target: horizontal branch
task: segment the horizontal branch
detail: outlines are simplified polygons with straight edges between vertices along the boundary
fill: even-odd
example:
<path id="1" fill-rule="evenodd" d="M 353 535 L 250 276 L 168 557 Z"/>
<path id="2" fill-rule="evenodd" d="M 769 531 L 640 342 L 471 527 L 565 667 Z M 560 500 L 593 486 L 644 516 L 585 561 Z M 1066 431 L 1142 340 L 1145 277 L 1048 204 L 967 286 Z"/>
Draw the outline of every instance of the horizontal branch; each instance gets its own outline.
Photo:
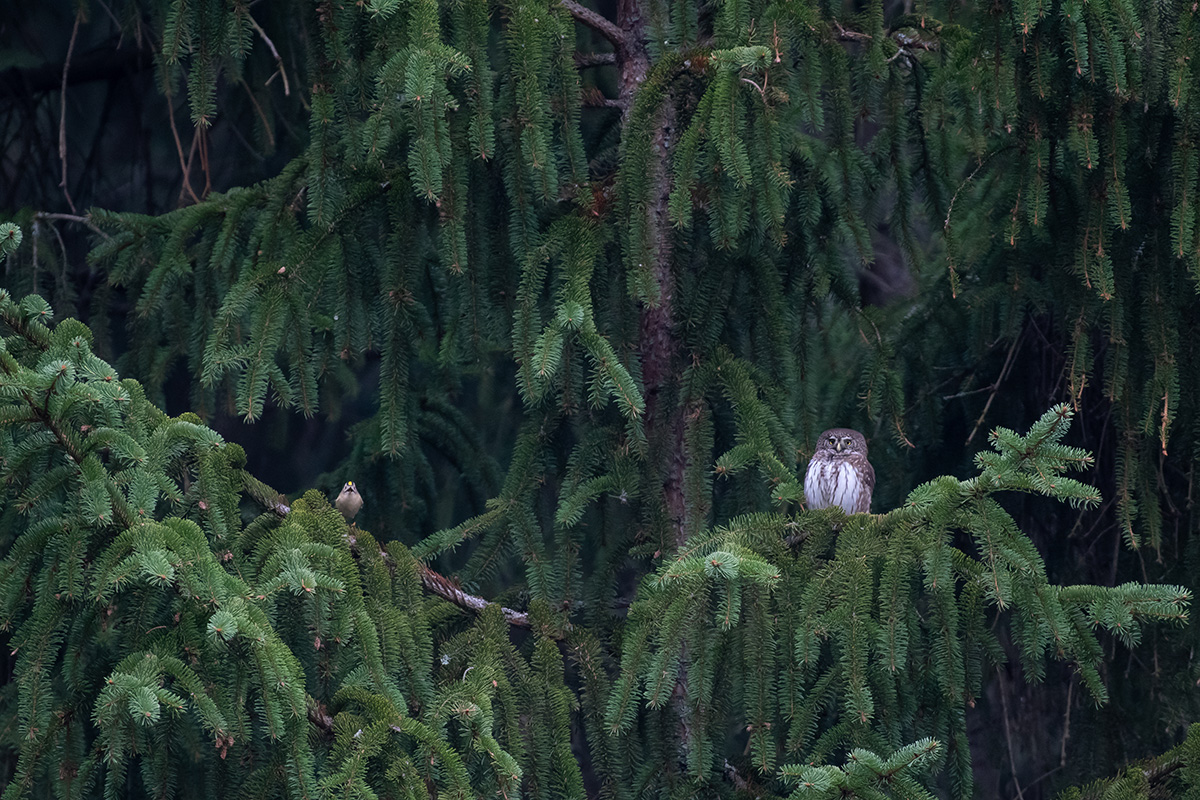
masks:
<path id="1" fill-rule="evenodd" d="M 480 614 L 491 602 L 481 597 L 465 592 L 453 581 L 418 561 L 417 565 L 423 586 L 429 591 L 464 609 Z M 252 497 L 280 517 L 285 517 L 291 512 L 285 498 L 247 472 L 242 470 L 243 484 Z M 511 625 L 527 628 L 531 626 L 526 613 L 501 606 L 501 613 Z M 353 554 L 360 554 L 357 540 L 352 528 L 345 536 Z M 388 568 L 393 571 L 396 565 L 390 554 L 380 547 L 379 554 Z"/>
<path id="2" fill-rule="evenodd" d="M 581 68 L 585 68 L 597 66 L 612 65 L 616 63 L 616 54 L 611 52 L 591 53 L 582 53 L 576 52 L 574 56 L 574 60 L 577 67 Z"/>
<path id="3" fill-rule="evenodd" d="M 614 23 L 593 10 L 587 8 L 575 0 L 560 0 L 559 4 L 571 14 L 574 19 L 597 32 L 619 49 L 625 47 L 627 43 L 627 38 L 624 32 Z"/>
<path id="4" fill-rule="evenodd" d="M 467 593 L 446 577 L 419 562 L 418 567 L 422 582 L 426 589 L 460 607 L 480 614 L 491 603 L 483 598 Z M 531 627 L 527 614 L 501 606 L 501 612 L 509 624 L 520 627 Z"/>
<path id="5" fill-rule="evenodd" d="M 37 212 L 34 216 L 35 220 L 42 221 L 63 221 L 76 223 L 84 225 L 105 239 L 110 239 L 112 237 L 93 223 L 90 213 L 82 216 L 73 214 L 42 212 Z"/>
<path id="6" fill-rule="evenodd" d="M 899 51 L 888 60 L 893 60 L 903 54 L 912 54 L 908 51 L 914 50 L 935 51 L 939 49 L 939 45 L 937 41 L 923 39 L 919 36 L 915 36 L 903 29 L 884 34 L 894 42 Z M 868 42 L 875 38 L 870 34 L 845 28 L 839 21 L 832 20 L 836 38 L 841 41 L 858 42 Z"/>
<path id="7" fill-rule="evenodd" d="M 845 41 L 870 41 L 873 39 L 872 35 L 844 28 L 838 20 L 833 20 L 833 25 L 837 32 L 839 39 Z"/>
<path id="8" fill-rule="evenodd" d="M 418 561 L 417 567 L 423 586 L 432 593 L 464 609 L 480 614 L 491 602 L 483 598 L 463 591 L 456 583 Z M 501 611 L 507 622 L 515 626 L 529 628 L 530 624 L 527 614 L 501 606 Z M 381 547 L 378 553 L 390 571 L 395 569 L 395 563 L 391 556 Z M 357 540 L 351 529 L 345 536 L 353 553 L 359 553 Z"/>

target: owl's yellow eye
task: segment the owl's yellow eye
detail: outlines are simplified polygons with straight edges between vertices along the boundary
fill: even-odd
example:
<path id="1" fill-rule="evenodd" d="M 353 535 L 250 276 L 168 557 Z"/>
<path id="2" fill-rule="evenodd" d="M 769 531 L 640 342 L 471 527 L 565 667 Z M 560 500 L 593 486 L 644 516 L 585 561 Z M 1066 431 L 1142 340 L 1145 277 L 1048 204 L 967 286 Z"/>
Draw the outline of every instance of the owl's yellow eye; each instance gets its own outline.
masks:
<path id="1" fill-rule="evenodd" d="M 836 445 L 836 438 L 834 437 L 829 437 L 828 442 L 832 445 Z"/>
<path id="2" fill-rule="evenodd" d="M 845 445 L 849 445 L 852 441 L 850 437 L 844 437 L 843 440 L 843 444 Z"/>

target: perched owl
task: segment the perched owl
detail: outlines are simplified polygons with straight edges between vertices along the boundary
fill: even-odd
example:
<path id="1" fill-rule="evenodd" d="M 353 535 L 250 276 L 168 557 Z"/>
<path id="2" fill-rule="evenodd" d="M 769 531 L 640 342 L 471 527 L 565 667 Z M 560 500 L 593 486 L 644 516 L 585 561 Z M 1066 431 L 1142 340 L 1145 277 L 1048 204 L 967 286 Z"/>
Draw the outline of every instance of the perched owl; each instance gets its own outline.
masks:
<path id="1" fill-rule="evenodd" d="M 842 428 L 826 430 L 819 438 L 815 452 L 809 463 L 805 477 L 804 492 L 810 508 L 817 509 L 839 506 L 848 514 L 869 512 L 872 492 L 875 484 L 874 470 L 867 458 L 868 447 L 862 434 L 854 430 Z"/>

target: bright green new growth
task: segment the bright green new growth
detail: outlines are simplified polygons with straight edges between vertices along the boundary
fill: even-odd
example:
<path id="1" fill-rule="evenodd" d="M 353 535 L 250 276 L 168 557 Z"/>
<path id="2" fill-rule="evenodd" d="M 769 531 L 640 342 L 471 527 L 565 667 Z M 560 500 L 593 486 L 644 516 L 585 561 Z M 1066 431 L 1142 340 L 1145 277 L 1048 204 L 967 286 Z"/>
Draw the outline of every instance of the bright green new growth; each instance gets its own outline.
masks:
<path id="1" fill-rule="evenodd" d="M 20 227 L 10 222 L 0 223 L 0 258 L 6 258 L 10 255 L 15 252 L 21 243 L 23 235 Z"/>

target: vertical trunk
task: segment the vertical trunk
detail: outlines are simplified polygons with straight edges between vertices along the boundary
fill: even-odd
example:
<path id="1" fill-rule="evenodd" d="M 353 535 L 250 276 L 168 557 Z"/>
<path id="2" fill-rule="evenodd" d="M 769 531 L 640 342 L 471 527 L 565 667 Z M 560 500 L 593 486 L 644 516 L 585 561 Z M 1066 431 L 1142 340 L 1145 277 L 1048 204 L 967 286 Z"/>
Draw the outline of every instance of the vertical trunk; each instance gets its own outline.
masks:
<path id="1" fill-rule="evenodd" d="M 645 427 L 655 465 L 662 480 L 662 499 L 675 546 L 681 546 L 688 534 L 682 477 L 687 463 L 682 409 L 676 397 L 678 364 L 677 343 L 673 326 L 675 282 L 672 261 L 672 232 L 668 214 L 671 156 L 675 138 L 676 112 L 673 99 L 669 93 L 658 113 L 654 132 L 653 151 L 656 157 L 651 170 L 651 194 L 647 210 L 650 235 L 654 247 L 652 271 L 659 290 L 659 304 L 642 306 L 639 327 L 639 349 L 646 403 Z M 617 46 L 617 61 L 620 72 L 620 104 L 627 122 L 637 92 L 650 71 L 650 60 L 646 45 L 644 10 L 641 0 L 620 0 L 618 6 L 618 25 L 623 35 Z"/>
<path id="2" fill-rule="evenodd" d="M 676 103 L 669 90 L 656 116 L 652 144 L 655 158 L 650 168 L 651 187 L 645 211 L 652 244 L 652 273 L 658 289 L 658 303 L 644 305 L 640 310 L 638 347 L 646 406 L 644 428 L 649 445 L 650 468 L 661 483 L 660 501 L 670 535 L 663 548 L 682 546 L 691 530 L 685 501 L 684 476 L 689 460 L 686 444 L 685 409 L 679 395 L 680 352 L 674 326 L 676 281 L 673 266 L 672 228 L 668 216 L 672 151 L 675 143 Z M 622 109 L 622 123 L 628 123 L 636 96 L 650 74 L 651 63 L 648 49 L 644 0 L 618 0 L 616 24 L 574 0 L 558 0 L 576 19 L 613 43 L 619 76 L 617 105 Z M 690 720 L 694 717 L 688 701 L 688 644 L 683 642 L 680 672 L 672 694 L 672 705 L 677 714 L 680 763 L 685 765 L 693 748 Z"/>
<path id="3" fill-rule="evenodd" d="M 658 112 L 654 129 L 650 195 L 646 210 L 653 251 L 652 273 L 658 288 L 658 304 L 644 304 L 640 312 L 638 345 L 646 403 L 645 429 L 650 449 L 651 466 L 661 480 L 661 502 L 674 546 L 681 547 L 689 534 L 684 489 L 684 474 L 688 459 L 685 447 L 683 408 L 679 396 L 679 357 L 674 325 L 676 279 L 673 269 L 672 227 L 668 215 L 672 150 L 675 138 L 676 112 L 674 99 L 669 90 Z M 625 122 L 629 117 L 636 93 L 646 80 L 650 67 L 642 0 L 618 0 L 618 24 L 624 34 L 625 48 L 618 48 L 617 60 L 621 72 L 620 97 Z M 685 769 L 692 747 L 691 711 L 688 700 L 688 643 L 682 643 L 680 671 L 672 692 L 671 703 L 676 715 L 680 766 Z"/>

